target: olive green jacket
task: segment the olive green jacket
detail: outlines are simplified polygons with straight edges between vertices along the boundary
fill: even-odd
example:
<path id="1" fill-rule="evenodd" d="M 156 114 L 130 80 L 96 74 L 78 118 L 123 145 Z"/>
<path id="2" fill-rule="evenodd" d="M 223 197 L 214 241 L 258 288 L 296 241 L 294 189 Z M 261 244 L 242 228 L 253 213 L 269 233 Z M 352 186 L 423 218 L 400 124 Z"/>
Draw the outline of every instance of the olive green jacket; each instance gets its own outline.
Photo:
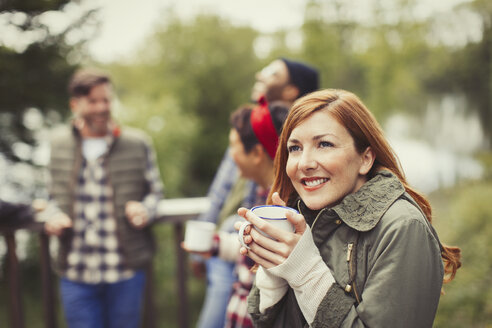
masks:
<path id="1" fill-rule="evenodd" d="M 326 208 L 316 212 L 311 211 L 299 200 L 297 206 L 311 228 L 314 241 L 320 252 L 321 256 L 333 275 L 336 282 L 330 288 L 318 308 L 313 322 L 308 325 L 298 305 L 294 292 L 290 287 L 287 293 L 278 303 L 267 309 L 263 314 L 259 312 L 259 289 L 254 285 L 248 299 L 248 310 L 252 317 L 256 327 L 431 327 L 437 310 L 444 273 L 441 255 L 441 246 L 436 233 L 412 198 L 406 193 L 402 184 L 393 174 L 387 171 L 382 171 L 369 181 L 358 191 L 345 197 L 341 203 L 331 208 Z"/>

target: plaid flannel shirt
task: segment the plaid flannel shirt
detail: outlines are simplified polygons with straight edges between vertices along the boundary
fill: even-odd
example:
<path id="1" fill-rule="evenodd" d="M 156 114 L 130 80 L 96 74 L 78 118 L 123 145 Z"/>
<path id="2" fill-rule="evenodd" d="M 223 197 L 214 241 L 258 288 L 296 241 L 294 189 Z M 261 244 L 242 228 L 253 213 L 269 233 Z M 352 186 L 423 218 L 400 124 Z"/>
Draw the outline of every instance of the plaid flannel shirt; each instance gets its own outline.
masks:
<path id="1" fill-rule="evenodd" d="M 255 274 L 251 269 L 253 267 L 254 263 L 249 257 L 239 254 L 235 266 L 235 270 L 238 280 L 233 285 L 233 291 L 226 310 L 226 319 L 225 328 L 247 328 L 254 327 L 250 316 L 247 310 L 247 298 L 254 282 Z M 262 205 L 266 203 L 267 198 L 269 191 L 258 186 L 255 190 L 255 201 L 253 205 Z"/>
<path id="2" fill-rule="evenodd" d="M 83 159 L 82 167 L 78 176 L 75 203 L 75 218 L 73 218 L 73 227 L 74 235 L 70 252 L 67 259 L 68 265 L 64 275 L 71 280 L 90 284 L 105 283 L 114 283 L 132 277 L 135 272 L 123 266 L 121 250 L 116 233 L 116 220 L 114 216 L 113 191 L 108 179 L 108 173 L 105 169 L 104 163 L 108 155 L 107 151 L 114 140 L 113 135 L 107 135 L 106 140 L 108 145 L 106 153 L 94 160 Z M 156 213 L 157 204 L 162 194 L 162 185 L 157 167 L 153 149 L 148 145 L 147 150 L 147 162 L 145 176 L 146 181 L 151 190 L 142 202 L 147 209 L 151 220 L 153 219 Z"/>
<path id="3" fill-rule="evenodd" d="M 229 148 L 227 149 L 207 194 L 207 196 L 210 200 L 211 205 L 207 211 L 199 215 L 198 220 L 210 221 L 216 223 L 219 217 L 220 212 L 227 198 L 239 176 L 238 169 L 230 154 Z M 245 207 L 250 208 L 255 204 L 256 196 L 256 184 L 252 182 L 248 187 L 250 188 L 242 205 Z"/>

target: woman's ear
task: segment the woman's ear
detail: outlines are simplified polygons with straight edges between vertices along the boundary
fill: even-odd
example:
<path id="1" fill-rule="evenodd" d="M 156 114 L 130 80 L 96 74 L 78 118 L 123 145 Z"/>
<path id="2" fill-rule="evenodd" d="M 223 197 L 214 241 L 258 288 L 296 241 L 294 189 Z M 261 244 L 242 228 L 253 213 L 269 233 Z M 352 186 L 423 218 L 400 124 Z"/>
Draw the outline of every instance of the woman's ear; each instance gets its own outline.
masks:
<path id="1" fill-rule="evenodd" d="M 255 164 L 259 164 L 264 158 L 265 156 L 267 157 L 269 156 L 263 146 L 259 143 L 254 145 L 250 152 L 253 156 L 254 157 L 253 160 Z"/>
<path id="2" fill-rule="evenodd" d="M 289 84 L 285 86 L 282 92 L 282 99 L 294 102 L 293 101 L 298 98 L 299 94 L 300 93 L 299 88 L 292 84 Z"/>
<path id="3" fill-rule="evenodd" d="M 71 97 L 69 101 L 70 108 L 72 112 L 73 115 L 75 116 L 78 112 L 79 98 L 73 97 Z"/>
<path id="4" fill-rule="evenodd" d="M 368 174 L 368 173 L 371 169 L 374 163 L 375 159 L 375 155 L 371 147 L 370 146 L 365 149 L 361 156 L 362 163 L 361 161 L 361 166 L 359 170 L 359 174 L 364 175 Z"/>

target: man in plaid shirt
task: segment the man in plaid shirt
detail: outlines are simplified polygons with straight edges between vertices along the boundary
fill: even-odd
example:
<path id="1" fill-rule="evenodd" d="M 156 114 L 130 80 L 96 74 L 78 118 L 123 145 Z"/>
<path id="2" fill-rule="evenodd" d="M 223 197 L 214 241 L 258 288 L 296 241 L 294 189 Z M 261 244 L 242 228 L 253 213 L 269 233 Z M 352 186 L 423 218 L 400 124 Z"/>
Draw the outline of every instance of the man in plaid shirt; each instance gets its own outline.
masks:
<path id="1" fill-rule="evenodd" d="M 150 138 L 142 132 L 128 128 L 119 128 L 111 119 L 112 86 L 108 76 L 94 70 L 82 70 L 75 73 L 69 85 L 70 106 L 75 118 L 69 128 L 65 127 L 55 132 L 51 145 L 50 179 L 51 213 L 45 224 L 47 234 L 58 236 L 60 241 L 57 269 L 61 277 L 60 288 L 65 315 L 69 327 L 130 327 L 135 328 L 139 326 L 145 278 L 144 269 L 151 261 L 154 251 L 154 246 L 149 225 L 155 217 L 158 202 L 162 197 L 162 186 Z"/>

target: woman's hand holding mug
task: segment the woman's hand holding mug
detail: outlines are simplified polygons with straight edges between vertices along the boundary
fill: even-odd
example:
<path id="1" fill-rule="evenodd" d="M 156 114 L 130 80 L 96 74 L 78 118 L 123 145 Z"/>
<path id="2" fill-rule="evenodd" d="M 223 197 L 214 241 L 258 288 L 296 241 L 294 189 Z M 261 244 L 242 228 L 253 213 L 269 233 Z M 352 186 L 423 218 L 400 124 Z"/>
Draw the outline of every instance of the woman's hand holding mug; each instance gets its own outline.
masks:
<path id="1" fill-rule="evenodd" d="M 250 210 L 243 208 L 238 209 L 238 214 L 246 219 L 247 222 L 236 222 L 235 227 L 239 232 L 238 237 L 241 244 L 240 253 L 248 256 L 254 261 L 267 269 L 278 265 L 284 262 L 294 249 L 302 235 L 306 229 L 306 223 L 304 217 L 295 210 L 284 206 L 286 205 L 280 198 L 278 193 L 273 193 L 272 198 L 275 205 L 258 206 Z"/>

